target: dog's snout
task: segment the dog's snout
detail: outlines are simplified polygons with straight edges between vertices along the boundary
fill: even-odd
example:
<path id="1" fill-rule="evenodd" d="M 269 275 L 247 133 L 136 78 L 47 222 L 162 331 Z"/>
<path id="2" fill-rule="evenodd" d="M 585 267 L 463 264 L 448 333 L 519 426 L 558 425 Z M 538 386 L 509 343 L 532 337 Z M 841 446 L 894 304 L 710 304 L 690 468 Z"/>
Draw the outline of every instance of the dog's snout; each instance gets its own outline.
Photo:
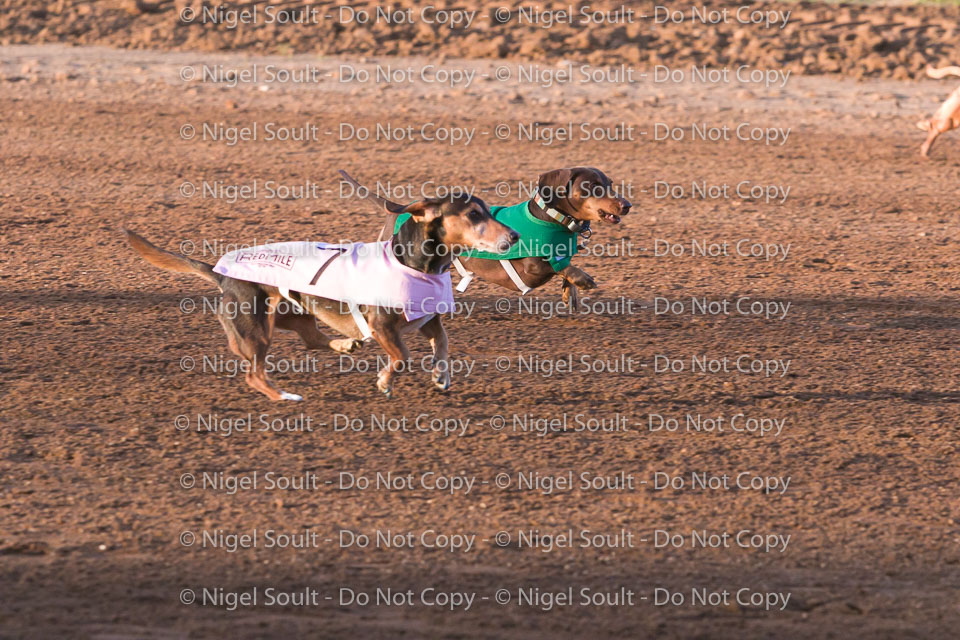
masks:
<path id="1" fill-rule="evenodd" d="M 498 253 L 506 253 L 515 244 L 516 244 L 520 237 L 518 233 L 514 230 L 510 230 L 505 234 L 503 235 L 497 245 L 497 249 Z"/>
<path id="2" fill-rule="evenodd" d="M 632 206 L 631 202 L 623 198 L 619 199 L 621 210 L 621 215 L 627 214 L 630 210 Z"/>

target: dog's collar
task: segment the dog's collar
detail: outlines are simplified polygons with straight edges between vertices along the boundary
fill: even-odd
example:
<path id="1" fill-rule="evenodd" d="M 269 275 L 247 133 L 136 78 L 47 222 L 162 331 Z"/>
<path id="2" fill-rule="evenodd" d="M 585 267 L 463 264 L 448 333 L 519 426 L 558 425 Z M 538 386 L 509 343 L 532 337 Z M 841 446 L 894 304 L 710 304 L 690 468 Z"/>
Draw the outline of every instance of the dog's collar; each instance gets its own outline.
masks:
<path id="1" fill-rule="evenodd" d="M 591 233 L 589 221 L 581 221 L 571 216 L 565 214 L 553 208 L 547 207 L 545 200 L 537 193 L 534 198 L 534 203 L 544 211 L 550 217 L 562 226 L 572 232 L 581 234 L 588 238 Z"/>

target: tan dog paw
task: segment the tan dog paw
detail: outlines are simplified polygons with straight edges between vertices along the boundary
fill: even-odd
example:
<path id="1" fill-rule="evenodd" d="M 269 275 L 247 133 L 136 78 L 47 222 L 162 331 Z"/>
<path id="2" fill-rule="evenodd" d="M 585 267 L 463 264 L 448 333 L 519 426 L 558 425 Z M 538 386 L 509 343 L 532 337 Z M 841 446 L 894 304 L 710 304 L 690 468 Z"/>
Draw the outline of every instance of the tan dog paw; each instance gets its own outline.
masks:
<path id="1" fill-rule="evenodd" d="M 363 343 L 361 340 L 346 338 L 331 340 L 329 344 L 330 348 L 335 351 L 340 353 L 347 354 L 352 353 L 360 348 Z"/>

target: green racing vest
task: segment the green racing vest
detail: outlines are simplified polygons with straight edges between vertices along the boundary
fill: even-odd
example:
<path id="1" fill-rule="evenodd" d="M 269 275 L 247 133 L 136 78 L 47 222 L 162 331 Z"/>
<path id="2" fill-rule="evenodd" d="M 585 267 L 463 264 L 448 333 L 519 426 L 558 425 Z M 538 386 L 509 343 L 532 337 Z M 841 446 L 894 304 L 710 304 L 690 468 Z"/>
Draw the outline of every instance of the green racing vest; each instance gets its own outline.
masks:
<path id="1" fill-rule="evenodd" d="M 461 253 L 459 257 L 465 257 L 495 260 L 508 260 L 531 257 L 540 257 L 546 259 L 556 273 L 567 267 L 578 250 L 578 234 L 558 224 L 538 219 L 528 211 L 529 200 L 515 205 L 490 207 L 493 218 L 516 231 L 520 238 L 507 253 L 498 253 L 476 250 L 469 250 Z M 398 217 L 395 227 L 394 234 L 410 218 L 410 214 L 403 214 Z"/>

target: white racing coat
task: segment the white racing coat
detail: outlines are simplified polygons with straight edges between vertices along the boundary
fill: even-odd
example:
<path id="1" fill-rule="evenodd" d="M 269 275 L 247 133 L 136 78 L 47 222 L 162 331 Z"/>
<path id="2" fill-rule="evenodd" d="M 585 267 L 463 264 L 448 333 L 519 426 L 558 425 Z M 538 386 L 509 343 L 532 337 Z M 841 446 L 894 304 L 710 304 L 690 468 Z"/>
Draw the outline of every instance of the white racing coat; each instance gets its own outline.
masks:
<path id="1" fill-rule="evenodd" d="M 319 242 L 289 242 L 264 245 L 232 251 L 222 256 L 212 270 L 231 278 L 277 287 L 286 298 L 293 291 L 340 301 L 348 305 L 364 336 L 368 337 L 369 331 L 356 309 L 360 305 L 385 307 L 403 312 L 408 321 L 439 313 L 452 313 L 454 305 L 450 273 L 424 274 L 400 263 L 390 248 L 390 241 L 370 243 L 330 244 Z"/>

